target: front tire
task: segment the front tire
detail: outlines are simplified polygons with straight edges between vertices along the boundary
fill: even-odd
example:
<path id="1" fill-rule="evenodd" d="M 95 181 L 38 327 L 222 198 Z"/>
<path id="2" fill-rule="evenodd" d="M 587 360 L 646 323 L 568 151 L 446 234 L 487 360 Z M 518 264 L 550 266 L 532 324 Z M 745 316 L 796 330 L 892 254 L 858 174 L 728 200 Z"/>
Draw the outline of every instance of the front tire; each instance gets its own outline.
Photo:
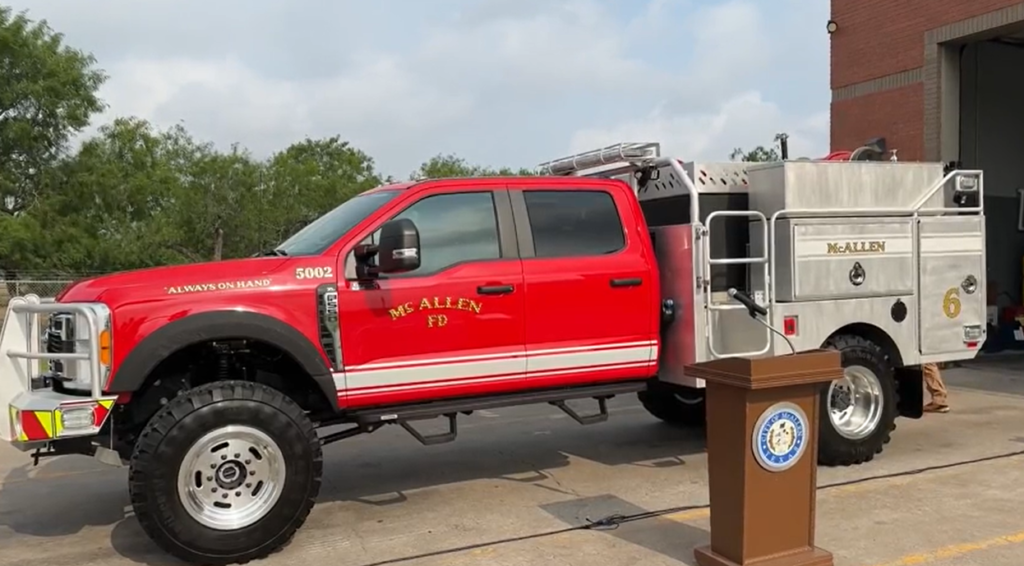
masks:
<path id="1" fill-rule="evenodd" d="M 838 350 L 841 354 L 845 377 L 832 383 L 821 392 L 819 464 L 826 466 L 845 466 L 861 464 L 872 460 L 876 454 L 881 453 L 890 439 L 898 413 L 898 396 L 894 370 L 883 349 L 873 342 L 856 335 L 843 335 L 832 338 L 825 344 L 826 348 Z"/>
<path id="2" fill-rule="evenodd" d="M 138 439 L 130 464 L 129 484 L 132 506 L 143 530 L 164 551 L 186 562 L 206 564 L 239 564 L 267 556 L 287 544 L 306 519 L 313 506 L 321 485 L 322 449 L 314 427 L 300 406 L 280 392 L 261 384 L 239 381 L 222 381 L 198 387 L 176 396 L 151 419 Z"/>

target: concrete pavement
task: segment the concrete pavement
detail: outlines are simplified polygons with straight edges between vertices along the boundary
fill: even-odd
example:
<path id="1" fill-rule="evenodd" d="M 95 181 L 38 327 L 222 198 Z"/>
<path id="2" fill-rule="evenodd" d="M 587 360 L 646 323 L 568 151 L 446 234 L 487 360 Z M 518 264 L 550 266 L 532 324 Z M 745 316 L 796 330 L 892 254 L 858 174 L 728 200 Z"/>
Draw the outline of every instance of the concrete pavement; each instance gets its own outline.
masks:
<path id="1" fill-rule="evenodd" d="M 611 402 L 612 420 L 584 428 L 548 405 L 478 413 L 460 422 L 460 439 L 451 444 L 425 448 L 396 427 L 326 447 L 326 479 L 319 504 L 290 546 L 259 564 L 320 563 L 344 566 L 398 564 L 416 566 L 473 564 L 650 565 L 693 564 L 692 548 L 708 541 L 707 508 L 676 509 L 707 504 L 705 456 L 700 435 L 666 426 L 648 415 L 631 397 Z M 912 564 L 1014 566 L 1024 563 L 1024 517 L 1019 506 L 1024 494 L 1024 366 L 1018 358 L 945 371 L 954 411 L 916 421 L 900 420 L 893 440 L 876 460 L 864 466 L 820 470 L 821 489 L 818 506 L 818 544 L 834 553 L 839 566 L 908 566 Z M 34 560 L 53 565 L 175 564 L 143 536 L 128 507 L 125 470 L 105 468 L 84 458 L 59 458 L 32 469 L 27 456 L 0 446 L 0 566 Z M 570 530 L 610 514 L 631 515 L 670 510 L 606 530 Z"/>

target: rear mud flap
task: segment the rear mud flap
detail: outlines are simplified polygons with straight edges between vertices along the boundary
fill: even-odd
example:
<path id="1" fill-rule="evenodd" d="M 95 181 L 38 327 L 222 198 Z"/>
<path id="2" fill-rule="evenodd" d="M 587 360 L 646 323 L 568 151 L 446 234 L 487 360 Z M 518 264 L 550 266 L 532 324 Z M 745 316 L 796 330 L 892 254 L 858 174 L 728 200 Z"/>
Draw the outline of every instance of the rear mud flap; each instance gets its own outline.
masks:
<path id="1" fill-rule="evenodd" d="M 899 415 L 907 418 L 918 419 L 923 416 L 924 393 L 923 388 L 923 373 L 920 367 L 904 367 L 896 370 L 897 389 L 899 397 L 898 408 Z"/>

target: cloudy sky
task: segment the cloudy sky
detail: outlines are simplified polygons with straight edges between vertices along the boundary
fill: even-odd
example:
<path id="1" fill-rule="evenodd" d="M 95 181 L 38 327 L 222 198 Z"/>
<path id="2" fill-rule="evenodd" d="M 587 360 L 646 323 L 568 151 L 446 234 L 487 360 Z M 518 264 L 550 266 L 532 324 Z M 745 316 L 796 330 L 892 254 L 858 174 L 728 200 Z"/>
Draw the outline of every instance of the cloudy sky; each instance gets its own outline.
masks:
<path id="1" fill-rule="evenodd" d="M 792 156 L 825 154 L 828 149 L 828 3 L 821 0 L 288 0 L 2 0 L 64 33 L 69 43 L 94 53 L 110 77 L 101 94 L 110 107 L 99 123 L 119 115 L 138 115 L 164 127 L 181 121 L 195 136 L 224 146 L 237 141 L 261 157 L 306 137 L 339 135 L 371 154 L 382 171 L 402 178 L 436 153 L 455 153 L 479 164 L 532 167 L 541 161 L 619 141 L 661 141 L 667 152 L 684 159 L 725 160 L 732 149 L 770 143 L 775 132 L 788 131 Z"/>

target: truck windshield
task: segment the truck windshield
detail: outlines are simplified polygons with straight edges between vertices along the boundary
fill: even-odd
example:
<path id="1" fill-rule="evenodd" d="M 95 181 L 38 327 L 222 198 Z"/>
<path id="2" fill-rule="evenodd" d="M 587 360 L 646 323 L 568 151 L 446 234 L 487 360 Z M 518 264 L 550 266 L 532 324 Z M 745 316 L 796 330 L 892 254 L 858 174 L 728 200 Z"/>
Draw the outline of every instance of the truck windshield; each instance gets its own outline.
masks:
<path id="1" fill-rule="evenodd" d="M 290 237 L 274 250 L 280 255 L 296 256 L 320 254 L 357 224 L 395 197 L 400 192 L 394 189 L 363 194 L 350 199 L 306 226 Z"/>

